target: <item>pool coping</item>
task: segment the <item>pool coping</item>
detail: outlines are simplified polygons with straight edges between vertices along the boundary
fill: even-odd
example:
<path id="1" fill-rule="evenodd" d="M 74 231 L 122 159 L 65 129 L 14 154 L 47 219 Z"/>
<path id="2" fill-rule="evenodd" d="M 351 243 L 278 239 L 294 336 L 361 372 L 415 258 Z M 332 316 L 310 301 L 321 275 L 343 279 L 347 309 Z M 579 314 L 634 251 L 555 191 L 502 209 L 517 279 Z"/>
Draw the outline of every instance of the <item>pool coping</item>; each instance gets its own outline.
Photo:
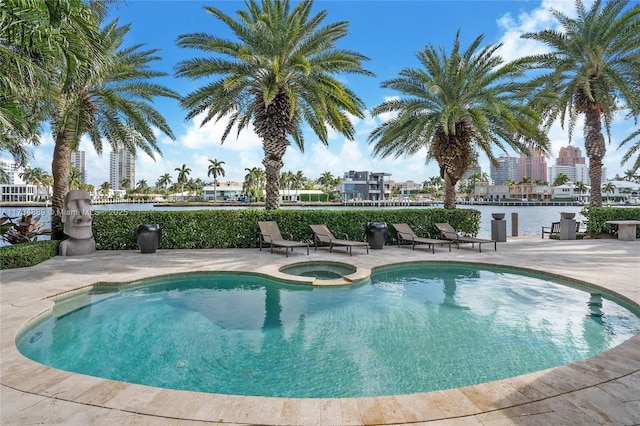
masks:
<path id="1" fill-rule="evenodd" d="M 640 406 L 628 393 L 640 394 L 640 335 L 636 335 L 611 350 L 579 362 L 507 379 L 454 389 L 415 394 L 359 398 L 338 398 L 300 399 L 207 394 L 149 387 L 65 372 L 36 363 L 22 356 L 15 347 L 15 337 L 24 326 L 51 308 L 53 302 L 45 299 L 56 294 L 81 291 L 93 283 L 132 281 L 150 276 L 195 271 L 247 271 L 269 274 L 272 269 L 307 260 L 345 262 L 369 271 L 378 266 L 426 261 L 475 263 L 526 269 L 523 259 L 547 273 L 605 289 L 638 306 L 640 299 L 635 271 L 640 273 L 640 242 L 620 242 L 616 240 L 594 240 L 560 241 L 518 237 L 498 245 L 498 252 L 487 250 L 481 253 L 468 247 L 453 251 L 437 250 L 434 255 L 427 251 L 387 246 L 383 249 L 355 255 L 346 260 L 344 255 L 320 250 L 311 255 L 282 256 L 252 249 L 160 251 L 153 255 L 130 252 L 100 252 L 81 258 L 55 258 L 35 267 L 1 272 L 1 325 L 0 382 L 2 386 L 2 424 L 18 424 L 36 420 L 69 421 L 95 414 L 98 418 L 117 416 L 140 421 L 156 420 L 171 423 L 186 421 L 243 424 L 401 424 L 466 418 L 481 423 L 510 418 L 557 419 L 569 418 L 576 423 L 581 418 L 595 422 L 640 422 Z M 23 408 L 36 401 L 41 410 L 30 413 Z M 564 265 L 581 265 L 581 271 L 564 270 Z"/>

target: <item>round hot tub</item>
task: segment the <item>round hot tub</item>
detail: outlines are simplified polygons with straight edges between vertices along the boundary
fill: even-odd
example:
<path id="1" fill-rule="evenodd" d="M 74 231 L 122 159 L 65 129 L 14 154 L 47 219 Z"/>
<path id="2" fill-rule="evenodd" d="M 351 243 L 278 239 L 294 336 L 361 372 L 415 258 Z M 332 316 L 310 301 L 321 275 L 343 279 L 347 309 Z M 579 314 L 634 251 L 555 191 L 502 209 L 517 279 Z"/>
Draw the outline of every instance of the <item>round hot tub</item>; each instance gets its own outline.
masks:
<path id="1" fill-rule="evenodd" d="M 291 264 L 279 268 L 279 272 L 284 274 L 293 276 L 315 278 L 314 283 L 319 284 L 339 283 L 343 284 L 350 283 L 354 280 L 349 277 L 359 271 L 356 266 L 340 262 L 322 261 L 311 261 Z"/>

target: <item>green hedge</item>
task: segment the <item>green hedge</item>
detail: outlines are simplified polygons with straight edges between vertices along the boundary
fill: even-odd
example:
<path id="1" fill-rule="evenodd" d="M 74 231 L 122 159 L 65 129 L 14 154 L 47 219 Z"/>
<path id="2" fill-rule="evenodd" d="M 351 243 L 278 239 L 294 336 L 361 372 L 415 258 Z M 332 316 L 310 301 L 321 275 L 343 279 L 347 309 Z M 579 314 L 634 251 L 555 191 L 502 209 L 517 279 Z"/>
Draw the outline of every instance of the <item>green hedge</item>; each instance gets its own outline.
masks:
<path id="1" fill-rule="evenodd" d="M 364 240 L 365 225 L 369 222 L 386 222 L 389 228 L 387 244 L 395 244 L 397 235 L 390 224 L 397 223 L 408 223 L 419 236 L 437 238 L 438 232 L 433 223 L 448 222 L 457 229 L 477 236 L 479 229 L 480 212 L 472 209 L 454 209 L 450 210 L 436 208 L 432 209 L 383 209 L 339 210 L 313 209 L 297 210 L 282 209 L 278 210 L 236 209 L 177 211 L 93 211 L 93 231 L 97 250 L 137 250 L 136 229 L 138 224 L 160 224 L 162 228 L 162 237 L 159 249 L 258 248 L 258 221 L 276 221 L 283 235 L 291 234 L 294 240 L 313 240 L 309 224 L 325 224 L 340 239 L 346 234 L 350 240 Z"/>
<path id="2" fill-rule="evenodd" d="M 58 253 L 59 241 L 46 240 L 0 247 L 0 270 L 33 266 L 57 255 Z"/>
<path id="3" fill-rule="evenodd" d="M 592 207 L 588 206 L 582 209 L 581 213 L 587 220 L 587 233 L 593 236 L 606 233 L 610 233 L 610 225 L 606 224 L 607 221 L 618 220 L 640 220 L 640 208 L 622 207 Z M 637 237 L 640 236 L 637 230 Z"/>

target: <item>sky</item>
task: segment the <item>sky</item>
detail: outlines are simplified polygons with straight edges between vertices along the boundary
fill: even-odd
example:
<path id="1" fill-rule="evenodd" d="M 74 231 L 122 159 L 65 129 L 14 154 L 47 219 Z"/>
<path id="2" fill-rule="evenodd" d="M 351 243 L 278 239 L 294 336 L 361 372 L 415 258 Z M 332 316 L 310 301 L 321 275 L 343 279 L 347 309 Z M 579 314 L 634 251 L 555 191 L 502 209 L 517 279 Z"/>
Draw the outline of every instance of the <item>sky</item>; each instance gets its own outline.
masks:
<path id="1" fill-rule="evenodd" d="M 380 117 L 371 117 L 368 110 L 398 93 L 379 87 L 382 81 L 397 77 L 402 68 L 418 68 L 416 53 L 429 44 L 450 51 L 455 35 L 459 30 L 463 49 L 479 35 L 484 34 L 486 43 L 502 43 L 499 53 L 507 61 L 524 55 L 545 51 L 545 46 L 519 37 L 523 33 L 555 28 L 557 23 L 549 11 L 553 8 L 574 16 L 574 0 L 493 1 L 489 0 L 411 0 L 315 0 L 314 12 L 325 10 L 329 13 L 324 23 L 349 20 L 349 34 L 338 43 L 339 48 L 355 50 L 371 59 L 363 64 L 376 77 L 354 76 L 339 76 L 340 80 L 363 100 L 366 106 L 365 118 L 354 121 L 356 136 L 353 142 L 336 133 L 331 133 L 327 147 L 311 132 L 305 132 L 304 153 L 293 143 L 286 151 L 282 171 L 303 172 L 304 176 L 315 179 L 327 171 L 340 178 L 348 170 L 365 170 L 390 173 L 392 180 L 421 182 L 439 174 L 436 162 L 425 163 L 425 152 L 410 157 L 384 158 L 372 157 L 372 146 L 367 143 L 369 133 L 382 122 Z M 163 155 L 153 159 L 139 150 L 136 161 L 136 182 L 144 179 L 151 186 L 165 173 L 170 173 L 175 183 L 177 176 L 175 169 L 185 164 L 192 170 L 188 177 L 212 181 L 206 174 L 210 158 L 224 162 L 225 176 L 217 180 L 243 182 L 247 168 L 262 167 L 263 152 L 261 142 L 250 126 L 237 137 L 234 131 L 221 145 L 221 136 L 226 123 L 224 119 L 201 127 L 201 119 L 185 120 L 186 113 L 175 100 L 155 99 L 155 105 L 168 121 L 176 137 L 174 141 L 162 134 L 158 134 L 158 144 Z M 200 87 L 204 82 L 175 77 L 175 65 L 181 60 L 201 56 L 203 52 L 176 47 L 175 41 L 180 34 L 203 32 L 226 38 L 234 38 L 225 25 L 204 11 L 204 7 L 212 4 L 231 16 L 244 7 L 244 1 L 191 1 L 128 0 L 117 5 L 110 13 L 111 17 L 132 26 L 124 45 L 143 44 L 145 48 L 158 49 L 162 60 L 154 61 L 154 68 L 168 73 L 159 82 L 184 95 Z M 618 143 L 636 127 L 633 122 L 626 122 L 620 117 L 613 124 L 613 139 L 604 160 L 607 175 L 610 179 L 630 168 L 631 164 L 619 165 L 624 150 L 617 150 Z M 105 141 L 102 157 L 97 154 L 85 135 L 80 146 L 87 154 L 87 182 L 97 187 L 109 179 L 109 145 Z M 31 167 L 40 167 L 50 173 L 54 145 L 50 134 L 46 134 L 34 151 Z M 561 147 L 568 145 L 568 133 L 556 124 L 549 132 L 552 156 L 547 165 L 553 165 Z M 571 143 L 585 152 L 581 117 Z M 481 155 L 479 162 L 483 172 L 489 173 L 489 160 Z M 502 152 L 497 150 L 492 153 L 498 157 Z"/>

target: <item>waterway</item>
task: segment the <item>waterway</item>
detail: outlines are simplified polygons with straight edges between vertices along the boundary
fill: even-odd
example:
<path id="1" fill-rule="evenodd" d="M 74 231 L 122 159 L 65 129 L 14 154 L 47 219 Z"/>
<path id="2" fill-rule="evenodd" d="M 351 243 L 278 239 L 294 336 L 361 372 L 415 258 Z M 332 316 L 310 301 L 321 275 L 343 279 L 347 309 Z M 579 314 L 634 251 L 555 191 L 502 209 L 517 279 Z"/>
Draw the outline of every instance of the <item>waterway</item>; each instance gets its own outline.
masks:
<path id="1" fill-rule="evenodd" d="M 517 215 L 517 235 L 521 236 L 532 235 L 540 235 L 542 226 L 550 226 L 552 222 L 560 220 L 560 212 L 576 213 L 575 220 L 583 222 L 584 218 L 580 213 L 583 206 L 506 206 L 484 205 L 458 205 L 457 208 L 468 209 L 475 209 L 481 212 L 479 237 L 491 237 L 491 227 L 492 213 L 504 213 L 507 227 L 507 236 L 513 236 L 514 227 L 513 214 Z M 91 210 L 163 210 L 167 211 L 184 210 L 193 210 L 229 208 L 244 209 L 257 207 L 247 206 L 220 207 L 216 206 L 193 206 L 181 207 L 155 206 L 150 203 L 107 204 L 93 205 Z M 24 213 L 29 214 L 40 215 L 43 222 L 49 222 L 52 208 L 42 207 L 0 207 L 0 215 L 5 213 L 12 217 L 18 216 Z M 327 209 L 359 209 L 371 210 L 373 207 L 342 207 L 338 206 L 318 207 L 300 207 L 284 205 L 282 209 L 299 209 L 303 208 L 312 209 L 322 208 Z M 408 208 L 425 209 L 438 208 L 442 206 L 397 206 L 393 207 L 380 207 L 386 209 L 399 209 Z"/>

